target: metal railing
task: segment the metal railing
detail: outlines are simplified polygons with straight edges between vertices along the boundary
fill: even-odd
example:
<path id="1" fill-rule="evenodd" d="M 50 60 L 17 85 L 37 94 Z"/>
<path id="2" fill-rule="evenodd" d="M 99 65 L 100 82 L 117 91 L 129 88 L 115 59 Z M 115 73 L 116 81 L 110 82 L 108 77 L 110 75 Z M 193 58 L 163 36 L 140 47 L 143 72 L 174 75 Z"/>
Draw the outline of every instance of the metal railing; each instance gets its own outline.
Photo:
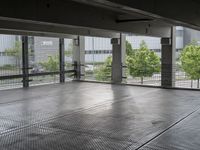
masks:
<path id="1" fill-rule="evenodd" d="M 54 83 L 56 82 L 57 84 L 59 81 L 59 80 L 61 72 L 60 71 L 56 71 L 54 72 L 46 72 L 34 73 L 30 73 L 27 75 L 26 76 L 28 78 L 28 82 L 30 82 L 30 86 L 35 85 L 41 84 Z M 22 87 L 23 84 L 21 83 L 26 82 L 27 82 L 27 80 L 25 81 L 23 80 L 25 76 L 26 75 L 21 74 L 11 75 L 4 75 L 0 76 L 0 89 L 4 89 L 18 87 Z M 76 71 L 77 66 L 73 64 L 74 68 L 73 70 L 68 70 L 64 71 L 64 74 L 68 77 L 76 78 L 77 74 L 77 69 Z"/>

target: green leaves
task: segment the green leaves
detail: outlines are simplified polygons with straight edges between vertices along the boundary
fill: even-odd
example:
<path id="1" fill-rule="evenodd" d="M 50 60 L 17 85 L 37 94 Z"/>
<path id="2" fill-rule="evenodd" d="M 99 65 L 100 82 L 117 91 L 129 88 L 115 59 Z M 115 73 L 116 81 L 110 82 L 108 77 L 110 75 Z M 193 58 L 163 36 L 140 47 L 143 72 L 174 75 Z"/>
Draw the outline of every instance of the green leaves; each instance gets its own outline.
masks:
<path id="1" fill-rule="evenodd" d="M 140 47 L 139 49 L 134 50 L 131 45 L 127 40 L 126 43 L 126 63 L 128 67 L 128 74 L 129 74 L 133 77 L 141 77 L 142 80 L 144 76 L 145 77 L 149 77 L 153 75 L 153 73 L 160 72 L 160 59 L 155 52 L 149 50 L 145 42 L 143 41 L 141 42 Z M 108 57 L 103 65 L 95 69 L 95 76 L 96 80 L 103 81 L 108 81 L 110 80 L 111 72 L 111 67 L 107 67 L 112 65 L 112 57 Z"/>
<path id="2" fill-rule="evenodd" d="M 112 58 L 110 55 L 108 58 L 107 56 L 107 58 L 104 64 L 103 64 L 97 68 L 94 69 L 95 76 L 96 80 L 101 81 L 107 81 L 111 80 L 111 72 Z"/>
<path id="3" fill-rule="evenodd" d="M 52 72 L 59 71 L 59 57 L 57 56 L 48 56 L 48 60 L 44 61 L 45 62 L 40 62 L 40 64 L 44 69 L 45 67 L 45 71 L 47 71 Z"/>
<path id="4" fill-rule="evenodd" d="M 21 57 L 22 53 L 22 43 L 20 41 L 16 41 L 14 47 L 9 49 L 6 49 L 5 51 L 9 57 L 10 56 Z"/>
<path id="5" fill-rule="evenodd" d="M 129 56 L 134 55 L 134 50 L 133 50 L 131 45 L 127 40 L 126 42 L 126 55 Z"/>
<path id="6" fill-rule="evenodd" d="M 134 50 L 134 54 L 129 56 L 127 56 L 126 62 L 128 66 L 129 72 L 132 77 L 149 77 L 153 75 L 153 73 L 160 72 L 160 59 L 155 52 L 149 50 L 145 42 L 143 40 L 140 45 L 140 48 L 136 50 Z"/>
<path id="7" fill-rule="evenodd" d="M 186 73 L 192 80 L 198 80 L 200 77 L 200 46 L 199 46 L 194 42 L 190 44 L 185 47 L 182 52 L 180 56 L 180 59 L 182 68 Z"/>
<path id="8" fill-rule="evenodd" d="M 20 68 L 22 59 L 22 45 L 21 41 L 16 41 L 14 46 L 12 48 L 8 49 L 5 50 L 5 52 L 8 56 L 12 56 L 15 57 L 16 61 L 16 66 Z"/>

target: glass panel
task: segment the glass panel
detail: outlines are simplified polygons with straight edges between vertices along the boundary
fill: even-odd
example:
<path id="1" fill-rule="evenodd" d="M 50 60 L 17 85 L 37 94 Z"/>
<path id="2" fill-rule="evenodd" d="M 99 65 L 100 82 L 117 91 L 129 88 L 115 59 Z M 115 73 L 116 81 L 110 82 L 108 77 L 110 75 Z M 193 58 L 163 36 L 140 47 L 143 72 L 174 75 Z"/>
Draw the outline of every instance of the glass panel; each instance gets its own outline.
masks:
<path id="1" fill-rule="evenodd" d="M 42 37 L 33 36 L 29 37 L 29 65 L 31 69 L 30 68 L 29 73 L 35 74 L 39 73 L 48 72 L 54 72 L 59 71 L 59 40 L 58 38 Z M 59 74 L 57 75 L 51 75 L 35 77 L 30 77 L 30 80 L 32 80 L 32 82 L 30 82 L 30 86 L 34 85 L 43 84 L 54 83 L 58 83 L 59 81 Z"/>
<path id="2" fill-rule="evenodd" d="M 65 71 L 69 70 L 73 70 L 74 69 L 73 62 L 73 40 L 71 39 L 64 39 L 65 50 L 64 55 L 65 53 Z M 65 79 L 66 81 L 70 81 L 74 78 L 73 75 L 75 73 L 66 73 L 65 75 Z"/>
<path id="3" fill-rule="evenodd" d="M 200 69 L 199 70 L 200 62 L 200 31 L 194 30 L 189 28 L 181 27 L 176 27 L 178 33 L 179 31 L 179 33 L 176 38 L 177 42 L 176 43 L 176 65 L 173 67 L 176 67 L 176 78 L 175 87 L 184 88 L 188 88 L 199 89 L 200 85 L 199 87 Z"/>
<path id="4" fill-rule="evenodd" d="M 22 74 L 22 47 L 21 36 L 15 35 L 6 35 L 0 34 L 0 76 L 4 76 L 17 75 Z M 2 79 L 0 82 L 0 89 L 20 87 L 22 86 L 22 79 L 8 79 L 4 81 Z"/>
<path id="5" fill-rule="evenodd" d="M 160 63 L 161 55 L 161 49 L 160 38 L 141 36 L 131 35 L 127 35 L 126 38 L 126 67 L 127 65 L 126 74 L 127 78 L 126 82 L 130 84 L 138 84 L 143 85 L 160 86 L 161 84 L 161 61 Z"/>
<path id="6" fill-rule="evenodd" d="M 112 54 L 112 46 L 110 40 L 112 39 L 108 38 L 90 37 L 85 37 L 85 78 L 87 80 L 106 81 L 111 81 L 111 72 Z"/>

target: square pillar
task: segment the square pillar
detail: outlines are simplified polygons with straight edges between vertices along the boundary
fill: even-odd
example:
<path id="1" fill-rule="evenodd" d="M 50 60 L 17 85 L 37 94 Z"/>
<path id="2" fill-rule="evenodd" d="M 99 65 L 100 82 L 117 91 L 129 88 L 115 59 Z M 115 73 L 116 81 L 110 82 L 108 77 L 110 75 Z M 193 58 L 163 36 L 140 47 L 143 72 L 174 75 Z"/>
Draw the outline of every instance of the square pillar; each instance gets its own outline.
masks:
<path id="1" fill-rule="evenodd" d="M 171 38 L 161 38 L 162 49 L 161 62 L 161 86 L 165 88 L 175 87 L 175 81 L 176 63 L 176 28 L 174 27 L 172 27 L 171 32 Z"/>
<path id="2" fill-rule="evenodd" d="M 79 36 L 73 40 L 73 61 L 75 65 L 76 63 L 76 74 L 77 72 L 75 79 L 78 80 L 84 80 L 85 68 L 85 37 L 83 36 Z"/>
<path id="3" fill-rule="evenodd" d="M 111 39 L 111 44 L 113 45 L 112 48 L 112 82 L 115 83 L 121 83 L 123 78 L 125 75 L 125 71 L 123 71 L 123 66 L 125 66 L 125 35 L 121 34 L 120 37 L 121 38 L 115 38 Z"/>
<path id="4" fill-rule="evenodd" d="M 64 83 L 65 81 L 65 60 L 64 47 L 65 47 L 64 44 L 64 38 L 60 38 L 59 41 L 59 56 L 60 68 L 59 66 L 60 70 L 59 69 L 60 73 L 60 83 Z"/>
<path id="5" fill-rule="evenodd" d="M 27 88 L 28 86 L 29 88 L 29 58 L 28 54 L 29 56 L 28 51 L 28 36 L 22 36 L 22 66 L 23 80 L 22 79 L 23 83 L 23 87 Z"/>
<path id="6" fill-rule="evenodd" d="M 125 34 L 121 34 L 120 36 L 121 48 L 121 57 L 122 61 L 121 59 L 122 63 L 122 82 L 123 80 L 126 81 L 126 77 L 127 79 L 126 74 L 126 68 L 127 70 L 126 61 L 126 35 Z"/>

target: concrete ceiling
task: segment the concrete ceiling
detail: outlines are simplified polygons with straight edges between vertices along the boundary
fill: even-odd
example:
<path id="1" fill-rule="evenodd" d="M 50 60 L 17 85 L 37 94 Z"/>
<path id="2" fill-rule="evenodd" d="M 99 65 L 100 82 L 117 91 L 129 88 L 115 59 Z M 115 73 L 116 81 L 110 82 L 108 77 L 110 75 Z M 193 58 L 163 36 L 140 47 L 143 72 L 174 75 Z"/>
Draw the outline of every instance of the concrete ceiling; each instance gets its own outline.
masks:
<path id="1" fill-rule="evenodd" d="M 72 0 L 74 1 L 87 4 L 110 9 L 120 10 L 129 14 L 133 13 L 137 13 L 145 15 L 162 21 L 167 22 L 174 25 L 185 26 L 196 29 L 200 30 L 200 1 L 198 0 L 146 0 Z"/>
<path id="2" fill-rule="evenodd" d="M 111 33 L 125 32 L 151 36 L 166 37 L 171 37 L 171 26 L 176 25 L 181 25 L 191 27 L 196 29 L 200 29 L 200 2 L 196 0 L 184 0 L 186 1 L 178 0 L 137 0 L 20 0 L 16 1 L 10 0 L 2 0 L 0 7 L 0 31 L 12 31 L 24 33 L 28 32 L 31 33 L 45 33 L 68 34 L 91 35 L 102 36 L 115 35 Z"/>

